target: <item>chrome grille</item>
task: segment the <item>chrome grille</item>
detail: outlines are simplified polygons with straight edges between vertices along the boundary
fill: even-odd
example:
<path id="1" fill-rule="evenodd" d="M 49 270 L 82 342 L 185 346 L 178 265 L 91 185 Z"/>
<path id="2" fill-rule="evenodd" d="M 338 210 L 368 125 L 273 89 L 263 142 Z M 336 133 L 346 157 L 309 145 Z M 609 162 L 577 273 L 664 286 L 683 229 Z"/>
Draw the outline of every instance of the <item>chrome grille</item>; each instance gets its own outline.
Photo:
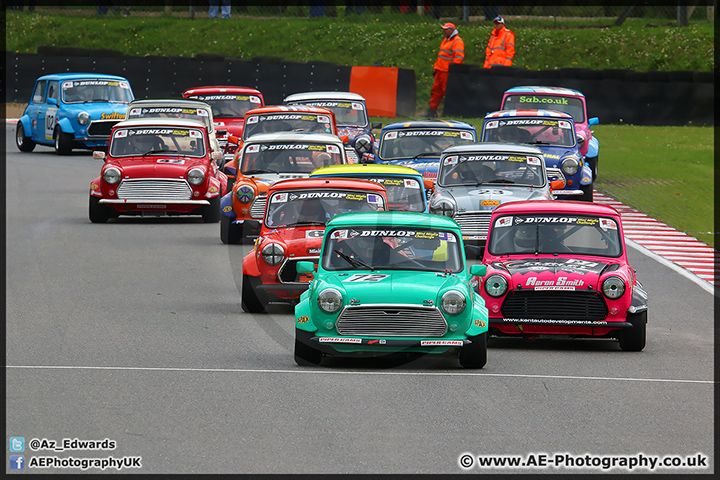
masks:
<path id="1" fill-rule="evenodd" d="M 308 279 L 310 278 L 310 274 L 302 274 L 306 279 L 305 281 L 300 281 L 296 267 L 298 261 L 312 261 L 317 265 L 319 257 L 315 256 L 316 257 L 295 258 L 289 259 L 285 261 L 279 270 L 278 277 L 281 283 L 309 283 Z"/>
<path id="2" fill-rule="evenodd" d="M 98 121 L 93 121 L 88 125 L 87 132 L 88 136 L 102 136 L 109 137 L 112 129 L 120 120 L 96 120 Z"/>
<path id="3" fill-rule="evenodd" d="M 349 165 L 350 164 L 354 164 L 359 163 L 359 158 L 357 153 L 354 149 L 350 148 L 346 148 L 345 150 Z"/>
<path id="4" fill-rule="evenodd" d="M 134 201 L 159 200 L 190 200 L 192 192 L 190 186 L 185 180 L 163 179 L 140 179 L 136 180 L 123 180 L 117 190 L 118 198 L 125 200 Z"/>
<path id="5" fill-rule="evenodd" d="M 491 212 L 475 212 L 471 213 L 457 213 L 453 218 L 461 227 L 462 235 L 468 235 L 485 236 L 487 235 L 490 222 Z"/>
<path id="6" fill-rule="evenodd" d="M 267 196 L 263 195 L 256 198 L 253 202 L 250 209 L 251 217 L 257 219 L 263 219 L 264 217 L 267 200 Z"/>
<path id="7" fill-rule="evenodd" d="M 349 306 L 344 309 L 338 319 L 336 325 L 339 335 L 373 336 L 422 337 L 436 338 L 444 335 L 447 330 L 447 324 L 444 317 L 436 307 L 425 307 L 410 305 L 362 305 L 360 306 Z"/>
<path id="8" fill-rule="evenodd" d="M 546 169 L 548 180 L 548 181 L 561 180 L 562 180 L 564 185 L 567 183 L 564 175 L 561 169 L 556 167 L 550 167 Z"/>
<path id="9" fill-rule="evenodd" d="M 561 292 L 524 290 L 519 291 L 515 290 L 509 293 L 504 301 L 501 309 L 504 317 L 509 318 L 526 318 L 568 320 L 605 320 L 608 313 L 607 306 L 600 293 L 588 291 Z"/>

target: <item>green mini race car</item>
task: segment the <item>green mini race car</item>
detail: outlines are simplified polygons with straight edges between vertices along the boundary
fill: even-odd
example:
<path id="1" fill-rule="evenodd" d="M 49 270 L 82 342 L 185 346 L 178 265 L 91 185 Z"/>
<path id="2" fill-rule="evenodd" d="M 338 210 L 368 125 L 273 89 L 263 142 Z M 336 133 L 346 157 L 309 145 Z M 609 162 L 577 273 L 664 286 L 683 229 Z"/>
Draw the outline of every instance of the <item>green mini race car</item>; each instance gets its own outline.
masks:
<path id="1" fill-rule="evenodd" d="M 474 291 L 471 281 L 474 276 L 483 277 L 486 272 L 486 265 L 467 265 L 460 227 L 451 219 L 437 215 L 411 212 L 365 212 L 338 215 L 327 223 L 317 271 L 312 262 L 297 262 L 297 273 L 312 273 L 315 277 L 295 308 L 296 335 L 294 356 L 297 364 L 303 366 L 318 365 L 324 355 L 355 356 L 380 356 L 399 352 L 457 356 L 461 365 L 466 368 L 483 368 L 487 359 L 488 311 L 481 296 Z"/>

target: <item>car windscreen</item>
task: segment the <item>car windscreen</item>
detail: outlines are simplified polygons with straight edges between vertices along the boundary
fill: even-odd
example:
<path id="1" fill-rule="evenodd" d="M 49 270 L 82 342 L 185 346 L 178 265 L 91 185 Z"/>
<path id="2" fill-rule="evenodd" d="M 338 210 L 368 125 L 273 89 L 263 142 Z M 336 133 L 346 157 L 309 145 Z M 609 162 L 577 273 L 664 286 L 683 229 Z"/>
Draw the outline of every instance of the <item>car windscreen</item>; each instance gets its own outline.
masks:
<path id="1" fill-rule="evenodd" d="M 482 142 L 519 143 L 566 147 L 574 147 L 576 143 L 576 137 L 572 123 L 566 120 L 553 118 L 509 118 L 494 119 L 486 121 L 483 128 Z"/>
<path id="2" fill-rule="evenodd" d="M 539 214 L 535 215 L 510 215 L 497 217 L 492 225 L 486 247 L 491 255 L 539 254 L 561 254 L 617 257 L 622 254 L 622 241 L 618 224 L 615 219 L 598 216 L 559 214 Z"/>
<path id="3" fill-rule="evenodd" d="M 381 138 L 379 155 L 382 160 L 405 159 L 409 158 L 432 157 L 439 158 L 442 151 L 453 146 L 474 143 L 476 138 L 473 133 L 465 130 L 441 129 L 404 129 L 402 130 L 393 130 L 385 132 Z"/>
<path id="4" fill-rule="evenodd" d="M 263 106 L 262 101 L 257 95 L 237 94 L 199 94 L 189 96 L 188 98 L 200 100 L 211 105 L 214 119 L 223 118 L 244 118 L 245 114 L 251 109 Z"/>
<path id="5" fill-rule="evenodd" d="M 332 111 L 335 115 L 336 122 L 337 126 L 349 126 L 364 127 L 368 125 L 368 118 L 364 103 L 359 102 L 326 100 L 315 100 L 311 101 L 293 102 L 297 104 L 326 108 Z"/>
<path id="6" fill-rule="evenodd" d="M 324 225 L 326 221 L 337 215 L 344 213 L 369 211 L 386 210 L 385 199 L 377 193 L 357 190 L 338 190 L 322 189 L 312 190 L 304 189 L 302 190 L 277 192 L 271 195 L 266 210 L 265 223 L 268 228 L 279 228 L 308 225 Z"/>
<path id="7" fill-rule="evenodd" d="M 389 204 L 389 210 L 394 211 L 400 211 L 425 212 L 425 198 L 424 183 L 415 178 L 392 175 L 377 175 L 372 177 L 364 176 L 355 177 L 376 182 L 384 186 L 386 190 Z"/>
<path id="8" fill-rule="evenodd" d="M 411 270 L 445 272 L 459 272 L 463 270 L 464 258 L 458 237 L 453 232 L 444 230 L 407 228 L 400 226 L 342 227 L 334 230 L 326 234 L 322 260 L 322 265 L 325 270 Z"/>
<path id="9" fill-rule="evenodd" d="M 62 82 L 62 99 L 64 103 L 89 103 L 96 102 L 129 103 L 134 99 L 128 82 L 116 80 L 88 79 L 81 80 L 70 80 Z"/>
<path id="10" fill-rule="evenodd" d="M 558 95 L 526 94 L 507 95 L 500 109 L 506 110 L 513 109 L 540 109 L 560 111 L 570 114 L 576 123 L 583 123 L 585 120 L 585 115 L 583 101 L 576 97 L 566 97 Z"/>
<path id="11" fill-rule="evenodd" d="M 264 173 L 294 173 L 309 174 L 316 168 L 331 165 L 345 164 L 344 150 L 338 145 L 313 142 L 269 142 L 246 144 L 243 150 L 240 171 L 245 175 L 250 175 Z"/>
<path id="12" fill-rule="evenodd" d="M 448 186 L 494 184 L 540 187 L 544 186 L 546 182 L 546 177 L 543 167 L 543 160 L 538 156 L 514 154 L 471 154 L 456 154 L 448 155 L 442 158 L 438 176 L 438 186 Z"/>
<path id="13" fill-rule="evenodd" d="M 193 157 L 206 157 L 205 137 L 200 129 L 196 129 L 175 127 L 171 128 L 161 127 L 138 127 L 136 128 L 122 128 L 115 130 L 111 139 L 109 154 L 113 157 L 155 155 L 166 155 L 170 156 L 177 155 Z"/>
<path id="14" fill-rule="evenodd" d="M 269 133 L 289 131 L 305 131 L 319 133 L 325 133 L 336 134 L 333 130 L 330 117 L 326 114 L 302 112 L 304 113 L 278 113 L 254 114 L 247 117 L 245 121 L 242 134 L 243 140 L 255 134 L 262 133 Z"/>
<path id="15" fill-rule="evenodd" d="M 171 107 L 135 107 L 131 106 L 128 111 L 127 119 L 138 118 L 178 118 L 196 120 L 201 122 L 207 126 L 212 132 L 213 125 L 210 119 L 210 114 L 209 110 L 205 108 Z"/>

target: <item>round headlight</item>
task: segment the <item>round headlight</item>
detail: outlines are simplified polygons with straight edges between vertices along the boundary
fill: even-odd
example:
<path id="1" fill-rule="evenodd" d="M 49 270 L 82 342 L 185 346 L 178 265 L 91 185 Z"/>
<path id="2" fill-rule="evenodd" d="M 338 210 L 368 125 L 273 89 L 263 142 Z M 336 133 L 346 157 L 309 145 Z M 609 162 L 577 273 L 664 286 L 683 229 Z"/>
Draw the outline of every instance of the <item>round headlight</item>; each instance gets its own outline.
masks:
<path id="1" fill-rule="evenodd" d="M 196 168 L 192 168 L 188 173 L 187 177 L 190 184 L 195 185 L 199 185 L 205 181 L 205 175 L 202 169 Z"/>
<path id="2" fill-rule="evenodd" d="M 615 276 L 610 276 L 603 281 L 602 285 L 602 289 L 603 293 L 607 298 L 612 299 L 616 299 L 620 297 L 624 294 L 625 288 L 625 284 L 623 280 L 619 277 Z"/>
<path id="3" fill-rule="evenodd" d="M 270 243 L 263 248 L 262 252 L 262 256 L 265 262 L 271 265 L 276 265 L 282 262 L 285 256 L 285 252 L 283 247 L 279 244 L 275 243 Z"/>
<path id="4" fill-rule="evenodd" d="M 493 274 L 488 277 L 484 282 L 485 290 L 490 296 L 495 297 L 499 297 L 505 294 L 506 290 L 507 292 L 508 284 L 507 279 L 503 275 L 497 274 Z"/>
<path id="5" fill-rule="evenodd" d="M 564 158 L 561 163 L 561 168 L 564 173 L 568 175 L 574 175 L 578 170 L 580 166 L 579 159 L 575 155 L 571 155 Z"/>
<path id="6" fill-rule="evenodd" d="M 103 178 L 106 183 L 113 185 L 117 184 L 121 179 L 121 172 L 117 168 L 111 167 L 105 170 L 103 174 Z"/>
<path id="7" fill-rule="evenodd" d="M 330 288 L 322 291 L 318 296 L 317 301 L 319 308 L 323 311 L 327 313 L 334 313 L 338 311 L 342 306 L 342 296 L 340 292 L 335 289 Z"/>
<path id="8" fill-rule="evenodd" d="M 362 135 L 358 137 L 357 136 L 354 147 L 357 152 L 361 155 L 371 150 L 371 145 L 372 145 L 370 137 L 366 135 Z"/>
<path id="9" fill-rule="evenodd" d="M 90 121 L 90 117 L 88 113 L 83 111 L 78 114 L 77 119 L 78 123 L 81 125 L 87 125 Z"/>
<path id="10" fill-rule="evenodd" d="M 441 302 L 441 306 L 442 310 L 451 315 L 456 315 L 460 313 L 465 309 L 466 303 L 466 299 L 464 295 L 457 291 L 447 291 L 442 297 Z"/>
<path id="11" fill-rule="evenodd" d="M 431 204 L 430 209 L 434 214 L 439 214 L 448 217 L 452 218 L 455 214 L 455 205 L 448 200 L 443 199 Z"/>
<path id="12" fill-rule="evenodd" d="M 249 203 L 253 200 L 255 192 L 251 186 L 247 185 L 243 185 L 235 190 L 235 195 L 238 201 L 242 203 Z"/>

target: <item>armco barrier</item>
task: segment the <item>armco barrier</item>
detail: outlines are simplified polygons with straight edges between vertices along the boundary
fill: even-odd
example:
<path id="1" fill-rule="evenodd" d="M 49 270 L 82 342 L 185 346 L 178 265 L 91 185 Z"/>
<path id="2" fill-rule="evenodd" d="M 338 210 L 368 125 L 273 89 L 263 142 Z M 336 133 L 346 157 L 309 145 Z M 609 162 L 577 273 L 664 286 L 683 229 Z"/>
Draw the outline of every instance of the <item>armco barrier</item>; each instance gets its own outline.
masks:
<path id="1" fill-rule="evenodd" d="M 595 71 L 586 69 L 565 69 L 542 71 L 534 71 L 513 67 L 498 67 L 490 69 L 464 64 L 450 64 L 443 116 L 447 118 L 480 118 L 489 112 L 499 110 L 503 92 L 512 87 L 524 85 L 555 86 L 577 89 L 587 96 L 588 116 L 599 117 L 603 124 L 624 124 L 666 126 L 680 126 L 692 124 L 698 126 L 714 126 L 714 72 L 637 72 L 629 70 L 612 69 Z"/>
<path id="2" fill-rule="evenodd" d="M 382 67 L 361 67 L 356 78 L 353 74 L 354 67 L 336 65 L 325 62 L 293 62 L 274 57 L 256 57 L 251 60 L 202 53 L 194 57 L 127 56 L 112 50 L 93 50 L 74 48 L 40 47 L 37 54 L 6 52 L 6 102 L 27 103 L 32 93 L 35 79 L 44 74 L 68 72 L 93 72 L 120 75 L 128 78 L 137 98 L 150 97 L 180 97 L 185 89 L 205 85 L 236 85 L 256 88 L 262 91 L 267 104 L 281 104 L 284 98 L 293 93 L 309 91 L 351 91 L 354 78 L 371 107 L 371 114 L 412 116 L 415 112 L 415 74 L 413 70 L 395 69 L 396 73 L 387 76 L 386 83 L 376 94 L 373 88 L 367 88 L 367 82 L 360 79 L 360 71 L 378 81 L 388 71 Z M 392 90 L 395 95 L 387 95 Z M 395 103 L 388 104 L 389 99 Z"/>

